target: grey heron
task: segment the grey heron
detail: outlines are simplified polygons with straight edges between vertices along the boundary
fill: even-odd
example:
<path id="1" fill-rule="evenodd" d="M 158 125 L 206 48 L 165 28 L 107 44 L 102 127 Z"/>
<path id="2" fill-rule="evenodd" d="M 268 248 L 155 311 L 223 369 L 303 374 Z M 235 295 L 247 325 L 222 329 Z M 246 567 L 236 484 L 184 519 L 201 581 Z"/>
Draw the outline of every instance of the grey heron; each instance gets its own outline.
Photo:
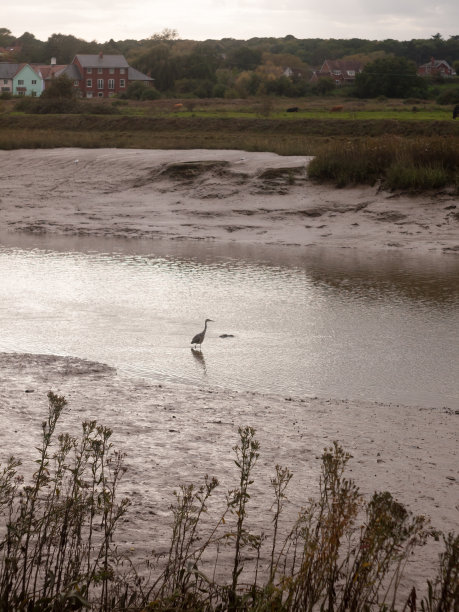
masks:
<path id="1" fill-rule="evenodd" d="M 214 322 L 214 321 L 210 319 L 206 319 L 205 322 L 205 326 L 203 331 L 195 335 L 191 341 L 191 344 L 197 345 L 198 344 L 201 346 L 205 336 L 208 322 Z"/>

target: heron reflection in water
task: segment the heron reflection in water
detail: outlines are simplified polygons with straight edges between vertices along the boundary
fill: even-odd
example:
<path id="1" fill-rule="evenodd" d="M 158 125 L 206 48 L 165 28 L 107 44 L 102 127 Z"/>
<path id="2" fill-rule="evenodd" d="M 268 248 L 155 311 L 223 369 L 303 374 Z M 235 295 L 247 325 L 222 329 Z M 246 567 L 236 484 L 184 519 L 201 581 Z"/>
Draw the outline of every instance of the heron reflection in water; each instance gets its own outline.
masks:
<path id="1" fill-rule="evenodd" d="M 196 348 L 191 348 L 191 352 L 192 352 L 194 358 L 199 365 L 200 368 L 202 368 L 204 376 L 207 376 L 207 369 L 205 360 L 204 355 L 201 350 L 195 349 Z"/>
<path id="2" fill-rule="evenodd" d="M 207 323 L 210 322 L 214 322 L 214 321 L 210 319 L 206 319 L 205 322 L 205 326 L 203 331 L 195 335 L 191 341 L 191 344 L 194 344 L 194 349 L 196 349 L 196 345 L 202 346 L 202 343 L 204 340 L 207 328 Z"/>

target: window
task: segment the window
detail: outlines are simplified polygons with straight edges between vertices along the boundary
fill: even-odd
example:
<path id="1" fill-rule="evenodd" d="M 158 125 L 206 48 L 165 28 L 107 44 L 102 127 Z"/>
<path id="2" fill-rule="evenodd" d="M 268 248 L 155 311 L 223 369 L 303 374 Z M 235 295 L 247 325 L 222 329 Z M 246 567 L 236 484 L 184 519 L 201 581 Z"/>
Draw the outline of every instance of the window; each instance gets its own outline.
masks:
<path id="1" fill-rule="evenodd" d="M 37 83 L 37 81 L 36 80 L 32 80 L 31 83 L 32 85 L 36 85 Z"/>
<path id="2" fill-rule="evenodd" d="M 8 82 L 8 80 L 7 79 L 3 79 L 3 83 L 6 85 Z"/>
<path id="3" fill-rule="evenodd" d="M 103 92 L 98 92 L 98 97 L 102 98 L 104 96 Z"/>
<path id="4" fill-rule="evenodd" d="M 24 80 L 20 79 L 19 81 L 18 79 L 18 85 L 24 85 Z"/>
<path id="5" fill-rule="evenodd" d="M 92 74 L 92 68 L 87 68 L 86 72 L 88 73 L 86 74 Z"/>
<path id="6" fill-rule="evenodd" d="M 98 68 L 98 74 L 103 74 L 103 69 L 102 68 Z"/>
<path id="7" fill-rule="evenodd" d="M 114 79 L 108 79 L 108 89 L 114 90 L 113 89 L 115 88 L 115 83 Z"/>
<path id="8" fill-rule="evenodd" d="M 125 88 L 125 79 L 120 79 L 120 88 Z"/>
<path id="9" fill-rule="evenodd" d="M 104 87 L 104 80 L 102 79 L 98 79 L 97 81 L 97 85 L 98 89 L 103 89 Z"/>
<path id="10" fill-rule="evenodd" d="M 115 69 L 114 68 L 110 68 L 109 70 L 109 74 L 113 74 L 115 73 Z"/>
<path id="11" fill-rule="evenodd" d="M 91 98 L 93 97 L 93 93 L 91 92 L 87 92 L 86 95 L 87 98 Z"/>
<path id="12" fill-rule="evenodd" d="M 74 86 L 77 87 L 79 86 L 79 82 L 78 80 L 74 80 Z"/>
<path id="13" fill-rule="evenodd" d="M 36 97 L 37 93 L 37 92 L 33 90 L 31 93 L 32 97 Z"/>
<path id="14" fill-rule="evenodd" d="M 86 84 L 86 85 L 88 88 L 92 88 L 92 79 L 87 79 Z"/>
<path id="15" fill-rule="evenodd" d="M 348 75 L 348 76 L 353 77 L 355 76 L 355 70 L 349 70 L 347 71 Z"/>
<path id="16" fill-rule="evenodd" d="M 125 74 L 125 69 L 124 68 L 120 68 L 120 74 Z"/>

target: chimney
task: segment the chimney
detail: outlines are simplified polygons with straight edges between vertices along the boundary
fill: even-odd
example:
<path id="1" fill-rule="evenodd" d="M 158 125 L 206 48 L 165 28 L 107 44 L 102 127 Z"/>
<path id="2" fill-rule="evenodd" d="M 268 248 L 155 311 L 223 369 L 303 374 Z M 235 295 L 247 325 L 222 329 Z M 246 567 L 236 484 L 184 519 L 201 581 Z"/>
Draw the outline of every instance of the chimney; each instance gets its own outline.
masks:
<path id="1" fill-rule="evenodd" d="M 99 54 L 99 59 L 103 60 L 101 59 L 103 59 L 103 51 L 100 51 Z"/>
<path id="2" fill-rule="evenodd" d="M 434 57 L 431 57 L 431 64 L 434 65 L 435 64 L 435 60 Z"/>
<path id="3" fill-rule="evenodd" d="M 56 64 L 56 57 L 51 57 L 51 61 L 50 62 L 51 66 L 55 66 Z"/>

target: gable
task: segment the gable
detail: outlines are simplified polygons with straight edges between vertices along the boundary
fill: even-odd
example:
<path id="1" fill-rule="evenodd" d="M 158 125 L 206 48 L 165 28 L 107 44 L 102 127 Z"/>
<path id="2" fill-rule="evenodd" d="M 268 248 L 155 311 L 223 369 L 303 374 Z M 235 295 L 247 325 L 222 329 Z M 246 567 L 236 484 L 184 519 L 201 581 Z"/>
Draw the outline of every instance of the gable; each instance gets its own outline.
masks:
<path id="1" fill-rule="evenodd" d="M 38 79 L 42 77 L 28 64 L 26 64 L 21 67 L 20 67 L 14 76 L 15 78 L 28 79 Z"/>

